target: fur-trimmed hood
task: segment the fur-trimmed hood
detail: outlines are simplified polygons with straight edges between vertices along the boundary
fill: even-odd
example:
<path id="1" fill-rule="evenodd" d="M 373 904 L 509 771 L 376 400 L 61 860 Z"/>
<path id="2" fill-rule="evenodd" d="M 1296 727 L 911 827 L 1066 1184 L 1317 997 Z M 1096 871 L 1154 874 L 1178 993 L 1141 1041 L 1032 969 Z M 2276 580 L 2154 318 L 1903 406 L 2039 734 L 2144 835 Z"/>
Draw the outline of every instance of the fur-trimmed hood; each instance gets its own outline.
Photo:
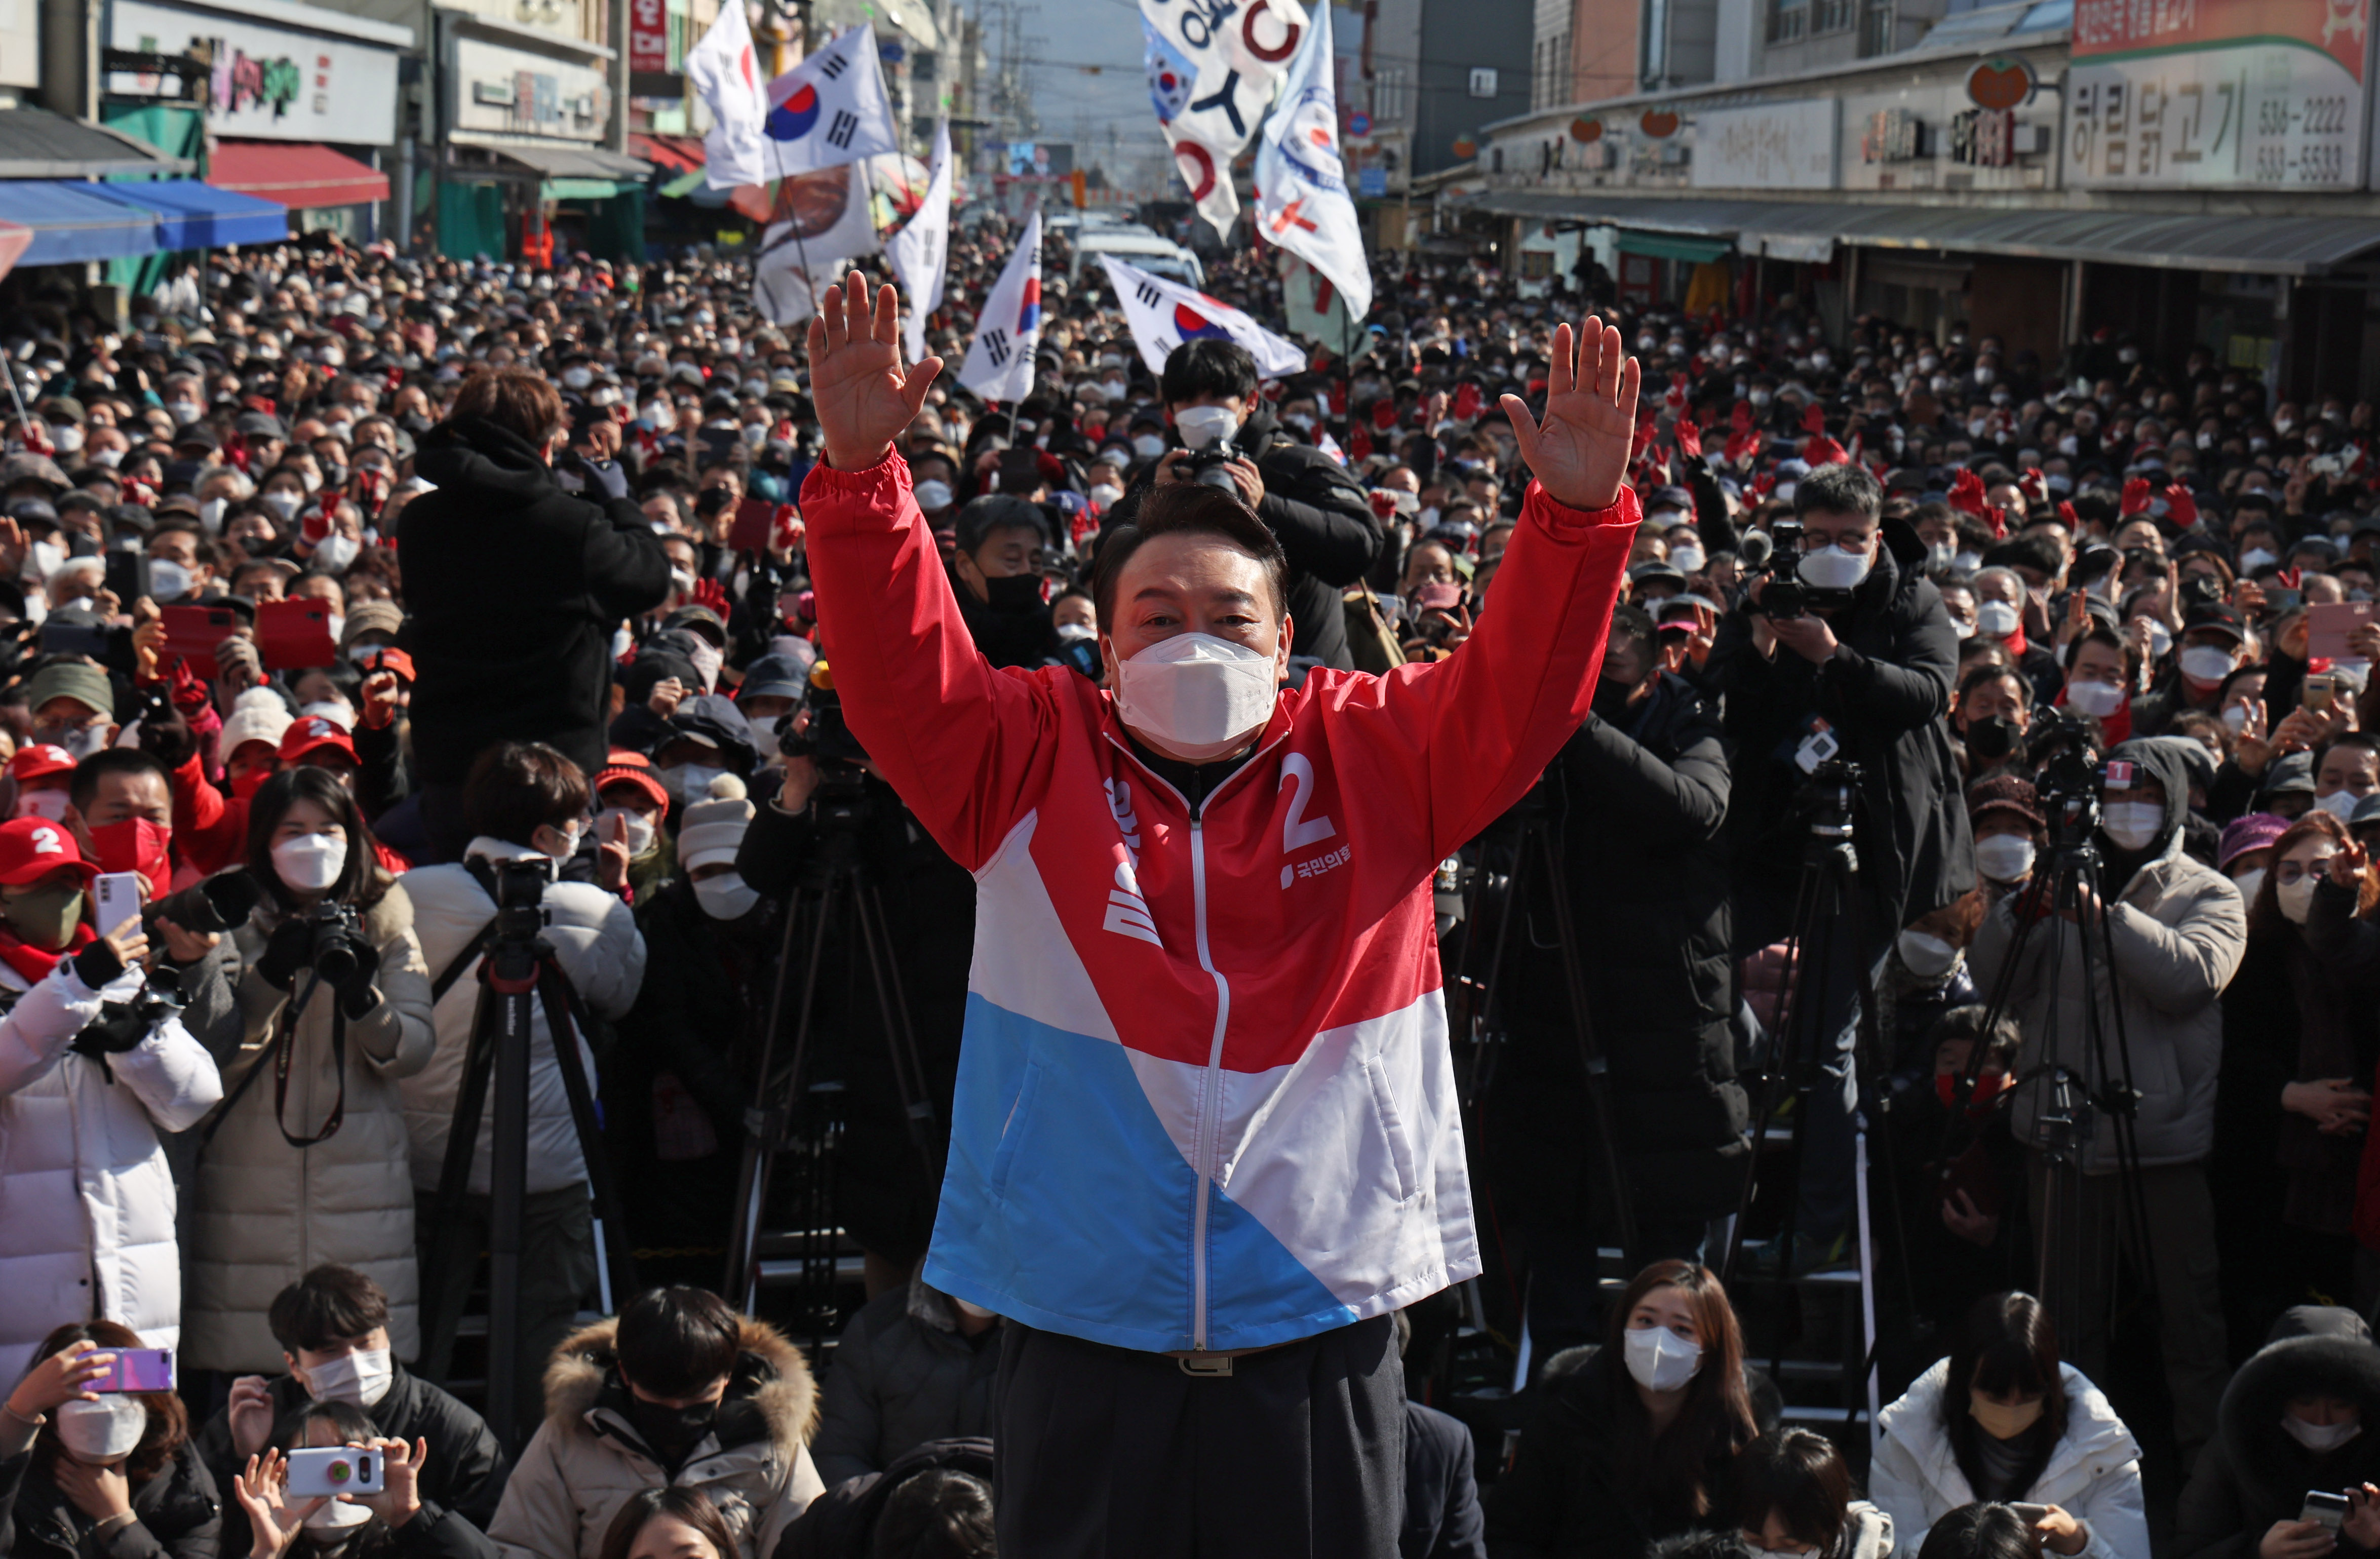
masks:
<path id="1" fill-rule="evenodd" d="M 739 1353 L 722 1405 L 722 1419 L 734 1404 L 749 1404 L 781 1459 L 790 1464 L 806 1446 L 815 1428 L 819 1398 L 815 1380 L 800 1350 L 772 1326 L 747 1317 L 740 1319 Z M 574 1333 L 559 1346 L 544 1375 L 545 1413 L 559 1435 L 589 1437 L 598 1432 L 589 1418 L 602 1404 L 607 1388 L 625 1389 L 614 1369 L 616 1319 L 605 1319 Z"/>
<path id="2" fill-rule="evenodd" d="M 2218 1412 L 2217 1435 L 2248 1509 L 2296 1507 L 2307 1487 L 2343 1487 L 2380 1475 L 2380 1350 L 2364 1323 L 2352 1311 L 2335 1307 L 2298 1306 L 2283 1313 L 2265 1346 L 2240 1367 L 2224 1396 Z M 2290 1398 L 2313 1393 L 2348 1397 L 2359 1402 L 2365 1431 L 2319 1459 L 2279 1427 Z"/>

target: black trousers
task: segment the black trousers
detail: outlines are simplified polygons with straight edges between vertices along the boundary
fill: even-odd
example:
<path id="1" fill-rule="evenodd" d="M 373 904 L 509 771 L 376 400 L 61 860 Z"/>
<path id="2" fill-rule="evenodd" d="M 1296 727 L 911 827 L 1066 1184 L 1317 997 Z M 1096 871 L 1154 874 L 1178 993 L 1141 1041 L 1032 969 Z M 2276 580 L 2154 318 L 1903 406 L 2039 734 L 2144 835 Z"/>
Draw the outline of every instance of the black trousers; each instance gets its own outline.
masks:
<path id="1" fill-rule="evenodd" d="M 1390 1317 L 1384 1315 L 1236 1360 L 1230 1377 L 1191 1377 L 1169 1356 L 1119 1349 L 1004 1321 L 995 1417 L 995 1493 L 999 1551 L 1026 1559 L 1394 1559 L 1403 1504 L 1403 1377 Z"/>

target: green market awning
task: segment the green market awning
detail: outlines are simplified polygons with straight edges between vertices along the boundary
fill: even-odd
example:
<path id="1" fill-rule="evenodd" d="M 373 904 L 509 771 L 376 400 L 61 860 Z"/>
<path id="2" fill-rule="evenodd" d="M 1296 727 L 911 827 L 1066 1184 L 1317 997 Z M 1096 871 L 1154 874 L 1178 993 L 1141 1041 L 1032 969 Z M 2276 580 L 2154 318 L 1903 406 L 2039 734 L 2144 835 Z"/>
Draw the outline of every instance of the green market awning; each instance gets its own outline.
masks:
<path id="1" fill-rule="evenodd" d="M 546 180 L 541 188 L 541 198 L 545 201 L 590 200 L 609 199 L 618 194 L 624 187 L 615 180 L 581 177 L 564 177 Z"/>
<path id="2" fill-rule="evenodd" d="M 1645 256 L 1697 263 L 1709 263 L 1723 259 L 1734 250 L 1733 243 L 1727 240 L 1621 230 L 1616 237 L 1617 246 L 1621 251 Z"/>

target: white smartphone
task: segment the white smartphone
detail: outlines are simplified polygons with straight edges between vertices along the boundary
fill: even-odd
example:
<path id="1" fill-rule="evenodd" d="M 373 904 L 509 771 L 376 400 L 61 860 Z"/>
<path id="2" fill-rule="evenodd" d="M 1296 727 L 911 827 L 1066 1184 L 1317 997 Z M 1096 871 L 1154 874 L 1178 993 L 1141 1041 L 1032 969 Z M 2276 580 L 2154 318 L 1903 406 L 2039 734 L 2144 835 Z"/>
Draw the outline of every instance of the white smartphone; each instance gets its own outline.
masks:
<path id="1" fill-rule="evenodd" d="M 378 1493 L 384 1491 L 384 1458 L 375 1450 L 349 1446 L 292 1450 L 287 1456 L 286 1494 L 302 1497 Z"/>
<path id="2" fill-rule="evenodd" d="M 94 912 L 97 931 L 103 935 L 112 934 L 126 920 L 139 918 L 142 907 L 140 877 L 132 872 L 101 873 L 96 880 Z"/>

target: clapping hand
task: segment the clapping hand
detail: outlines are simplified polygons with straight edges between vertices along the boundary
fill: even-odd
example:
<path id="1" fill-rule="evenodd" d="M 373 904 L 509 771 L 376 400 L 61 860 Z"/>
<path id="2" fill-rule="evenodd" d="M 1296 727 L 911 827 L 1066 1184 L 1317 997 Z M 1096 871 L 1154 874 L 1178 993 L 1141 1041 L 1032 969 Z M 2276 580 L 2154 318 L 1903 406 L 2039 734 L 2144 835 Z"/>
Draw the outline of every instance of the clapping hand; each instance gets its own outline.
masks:
<path id="1" fill-rule="evenodd" d="M 880 288 L 870 315 L 865 276 L 854 270 L 845 283 L 826 287 L 808 333 L 812 397 L 821 426 L 827 464 L 837 470 L 863 470 L 881 462 L 895 438 L 919 415 L 929 389 L 943 367 L 941 358 L 930 355 L 904 371 L 900 363 L 897 294 L 890 284 Z"/>
<path id="2" fill-rule="evenodd" d="M 250 1559 L 277 1559 L 291 1548 L 306 1519 L 328 1501 L 320 1495 L 291 1505 L 285 1497 L 286 1464 L 278 1449 L 267 1449 L 261 1457 L 250 1455 L 244 1470 L 233 1479 L 233 1491 L 237 1503 L 249 1517 L 251 1530 Z"/>
<path id="3" fill-rule="evenodd" d="M 1620 332 L 1591 315 L 1575 335 L 1567 322 L 1555 329 L 1544 422 L 1532 416 L 1521 396 L 1507 394 L 1500 398 L 1525 463 L 1551 498 L 1570 508 L 1593 511 L 1609 507 L 1616 500 L 1631 455 L 1641 378 L 1639 362 L 1624 352 Z"/>

